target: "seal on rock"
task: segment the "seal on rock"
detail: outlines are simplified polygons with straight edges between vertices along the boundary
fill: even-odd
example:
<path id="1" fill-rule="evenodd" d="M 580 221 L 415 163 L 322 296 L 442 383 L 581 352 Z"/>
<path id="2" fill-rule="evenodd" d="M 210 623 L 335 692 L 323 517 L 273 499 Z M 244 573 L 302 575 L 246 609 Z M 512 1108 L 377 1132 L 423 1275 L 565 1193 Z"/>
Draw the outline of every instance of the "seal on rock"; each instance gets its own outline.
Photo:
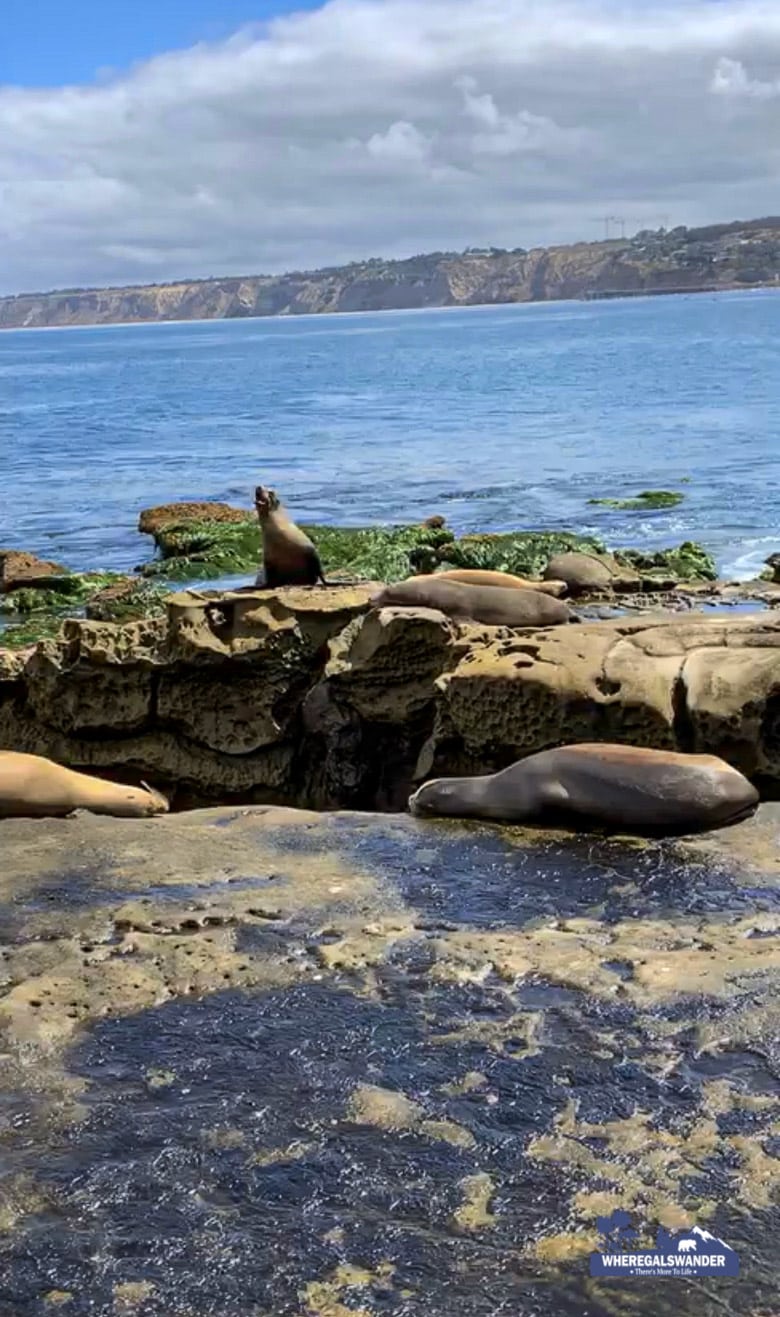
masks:
<path id="1" fill-rule="evenodd" d="M 533 590 L 465 584 L 458 581 L 442 579 L 439 575 L 417 576 L 385 587 L 370 599 L 373 608 L 398 606 L 413 609 L 425 608 L 439 611 L 452 618 L 469 619 L 488 625 L 512 627 L 542 627 L 562 624 L 573 620 L 567 606 L 559 600 Z"/>
<path id="2" fill-rule="evenodd" d="M 435 779 L 424 784 L 409 799 L 409 811 L 416 816 L 470 817 L 516 823 L 536 821 L 546 814 L 576 817 L 623 831 L 680 833 L 723 827 L 751 814 L 760 800 L 757 790 L 739 771 L 717 757 L 615 744 L 585 743 L 548 750 L 530 756 L 492 775 Z"/>
<path id="3" fill-rule="evenodd" d="M 67 768 L 41 756 L 12 751 L 0 751 L 0 817 L 63 817 L 78 809 L 120 817 L 145 817 L 167 813 L 170 805 L 163 795 L 144 784 L 138 788 L 110 782 Z"/>
<path id="4" fill-rule="evenodd" d="M 641 589 L 642 579 L 637 572 L 618 563 L 612 555 L 586 552 L 568 552 L 552 556 L 545 569 L 544 576 L 546 580 L 562 580 L 571 595 L 594 593 L 598 594 Z"/>
<path id="5" fill-rule="evenodd" d="M 436 579 L 451 580 L 470 585 L 530 590 L 557 597 L 564 595 L 567 591 L 567 584 L 561 580 L 530 580 L 504 572 L 485 569 L 451 569 L 436 573 Z"/>
<path id="6" fill-rule="evenodd" d="M 255 507 L 262 532 L 263 552 L 263 571 L 256 581 L 257 587 L 278 588 L 285 586 L 326 584 L 317 550 L 310 538 L 291 520 L 284 510 L 274 489 L 257 486 L 255 493 Z"/>

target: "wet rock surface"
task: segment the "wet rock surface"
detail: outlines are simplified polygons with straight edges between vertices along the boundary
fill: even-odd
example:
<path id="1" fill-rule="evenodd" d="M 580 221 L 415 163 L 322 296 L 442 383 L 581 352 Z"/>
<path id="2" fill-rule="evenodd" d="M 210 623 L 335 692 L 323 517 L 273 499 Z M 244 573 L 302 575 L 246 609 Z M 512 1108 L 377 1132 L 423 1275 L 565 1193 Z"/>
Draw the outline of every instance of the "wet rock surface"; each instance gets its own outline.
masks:
<path id="1" fill-rule="evenodd" d="M 669 844 L 355 814 L 322 815 L 274 808 L 220 808 L 137 822 L 97 818 L 0 823 L 0 1023 L 4 1063 L 0 1076 L 0 1312 L 17 1315 L 138 1313 L 142 1317 L 460 1317 L 731 1313 L 767 1317 L 775 1311 L 780 1129 L 777 978 L 780 971 L 780 806 L 763 805 L 754 819 L 722 833 Z M 597 1240 L 596 1219 L 616 1207 L 628 1209 L 650 1241 L 658 1225 L 702 1224 L 740 1253 L 739 1280 L 593 1281 L 587 1258 Z"/>

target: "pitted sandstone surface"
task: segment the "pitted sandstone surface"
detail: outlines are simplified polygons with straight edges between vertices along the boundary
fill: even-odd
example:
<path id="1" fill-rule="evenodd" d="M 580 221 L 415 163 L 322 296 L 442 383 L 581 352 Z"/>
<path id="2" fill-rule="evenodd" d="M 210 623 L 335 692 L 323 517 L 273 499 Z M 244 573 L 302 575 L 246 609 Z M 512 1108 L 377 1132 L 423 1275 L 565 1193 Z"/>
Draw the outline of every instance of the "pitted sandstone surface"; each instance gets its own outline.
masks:
<path id="1" fill-rule="evenodd" d="M 146 1317 L 454 1317 L 696 1314 L 767 1317 L 775 1311 L 780 1137 L 778 977 L 780 973 L 780 806 L 763 805 L 754 819 L 722 833 L 669 844 L 350 813 L 323 815 L 281 808 L 216 808 L 151 820 L 75 819 L 0 822 L 0 1024 L 4 1062 L 0 1077 L 0 1313 L 28 1317 L 58 1312 L 83 1317 L 130 1312 Z M 632 1212 L 649 1241 L 656 1227 L 701 1223 L 740 1252 L 740 1280 L 590 1281 L 586 1258 L 597 1242 L 596 1218 L 619 1206 Z"/>
<path id="2" fill-rule="evenodd" d="M 544 629 L 512 629 L 457 623 L 430 609 L 369 609 L 372 584 L 227 593 L 189 590 L 171 598 L 166 617 L 124 624 L 68 620 L 59 637 L 17 654 L 0 650 L 0 747 L 41 754 L 73 767 L 135 781 L 144 778 L 173 796 L 175 809 L 229 800 L 330 809 L 402 809 L 417 780 L 428 775 L 491 772 L 534 752 L 570 742 L 598 740 L 717 754 L 748 775 L 770 782 L 780 779 L 780 612 L 722 615 L 658 613 Z"/>

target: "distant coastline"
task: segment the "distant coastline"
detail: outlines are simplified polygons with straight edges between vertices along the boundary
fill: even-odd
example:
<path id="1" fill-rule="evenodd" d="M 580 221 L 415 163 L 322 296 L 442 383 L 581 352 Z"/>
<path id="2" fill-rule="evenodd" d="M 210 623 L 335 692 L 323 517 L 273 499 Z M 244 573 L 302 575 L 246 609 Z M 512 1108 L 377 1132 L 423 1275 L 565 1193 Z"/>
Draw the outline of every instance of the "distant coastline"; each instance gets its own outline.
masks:
<path id="1" fill-rule="evenodd" d="M 617 298 L 732 291 L 780 286 L 780 216 L 701 228 L 643 231 L 629 238 L 534 249 L 468 249 L 462 253 L 436 252 L 400 260 L 373 259 L 344 266 L 278 275 L 252 275 L 123 287 L 70 289 L 0 297 L 0 329 L 43 328 L 218 320 L 495 305 L 570 300 L 609 300 Z"/>

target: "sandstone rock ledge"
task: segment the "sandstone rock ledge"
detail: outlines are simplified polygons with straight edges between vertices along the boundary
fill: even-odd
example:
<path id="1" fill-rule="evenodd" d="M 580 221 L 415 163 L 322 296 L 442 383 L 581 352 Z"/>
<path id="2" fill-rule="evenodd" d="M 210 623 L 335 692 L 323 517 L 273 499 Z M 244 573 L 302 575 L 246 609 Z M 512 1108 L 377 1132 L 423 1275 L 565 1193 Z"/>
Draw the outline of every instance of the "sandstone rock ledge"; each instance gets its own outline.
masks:
<path id="1" fill-rule="evenodd" d="M 490 771 L 518 757 L 569 741 L 592 739 L 718 753 L 753 777 L 780 779 L 780 617 L 771 614 L 720 616 L 655 614 L 548 629 L 516 631 L 453 623 L 435 611 L 368 610 L 372 585 L 226 593 L 189 591 L 170 597 L 165 617 L 124 624 L 69 620 L 58 637 L 21 652 L 0 651 L 0 747 L 49 755 L 66 764 L 124 778 L 145 777 L 173 792 L 176 805 L 230 799 L 329 808 L 397 808 L 403 805 L 414 777 L 443 772 Z"/>

